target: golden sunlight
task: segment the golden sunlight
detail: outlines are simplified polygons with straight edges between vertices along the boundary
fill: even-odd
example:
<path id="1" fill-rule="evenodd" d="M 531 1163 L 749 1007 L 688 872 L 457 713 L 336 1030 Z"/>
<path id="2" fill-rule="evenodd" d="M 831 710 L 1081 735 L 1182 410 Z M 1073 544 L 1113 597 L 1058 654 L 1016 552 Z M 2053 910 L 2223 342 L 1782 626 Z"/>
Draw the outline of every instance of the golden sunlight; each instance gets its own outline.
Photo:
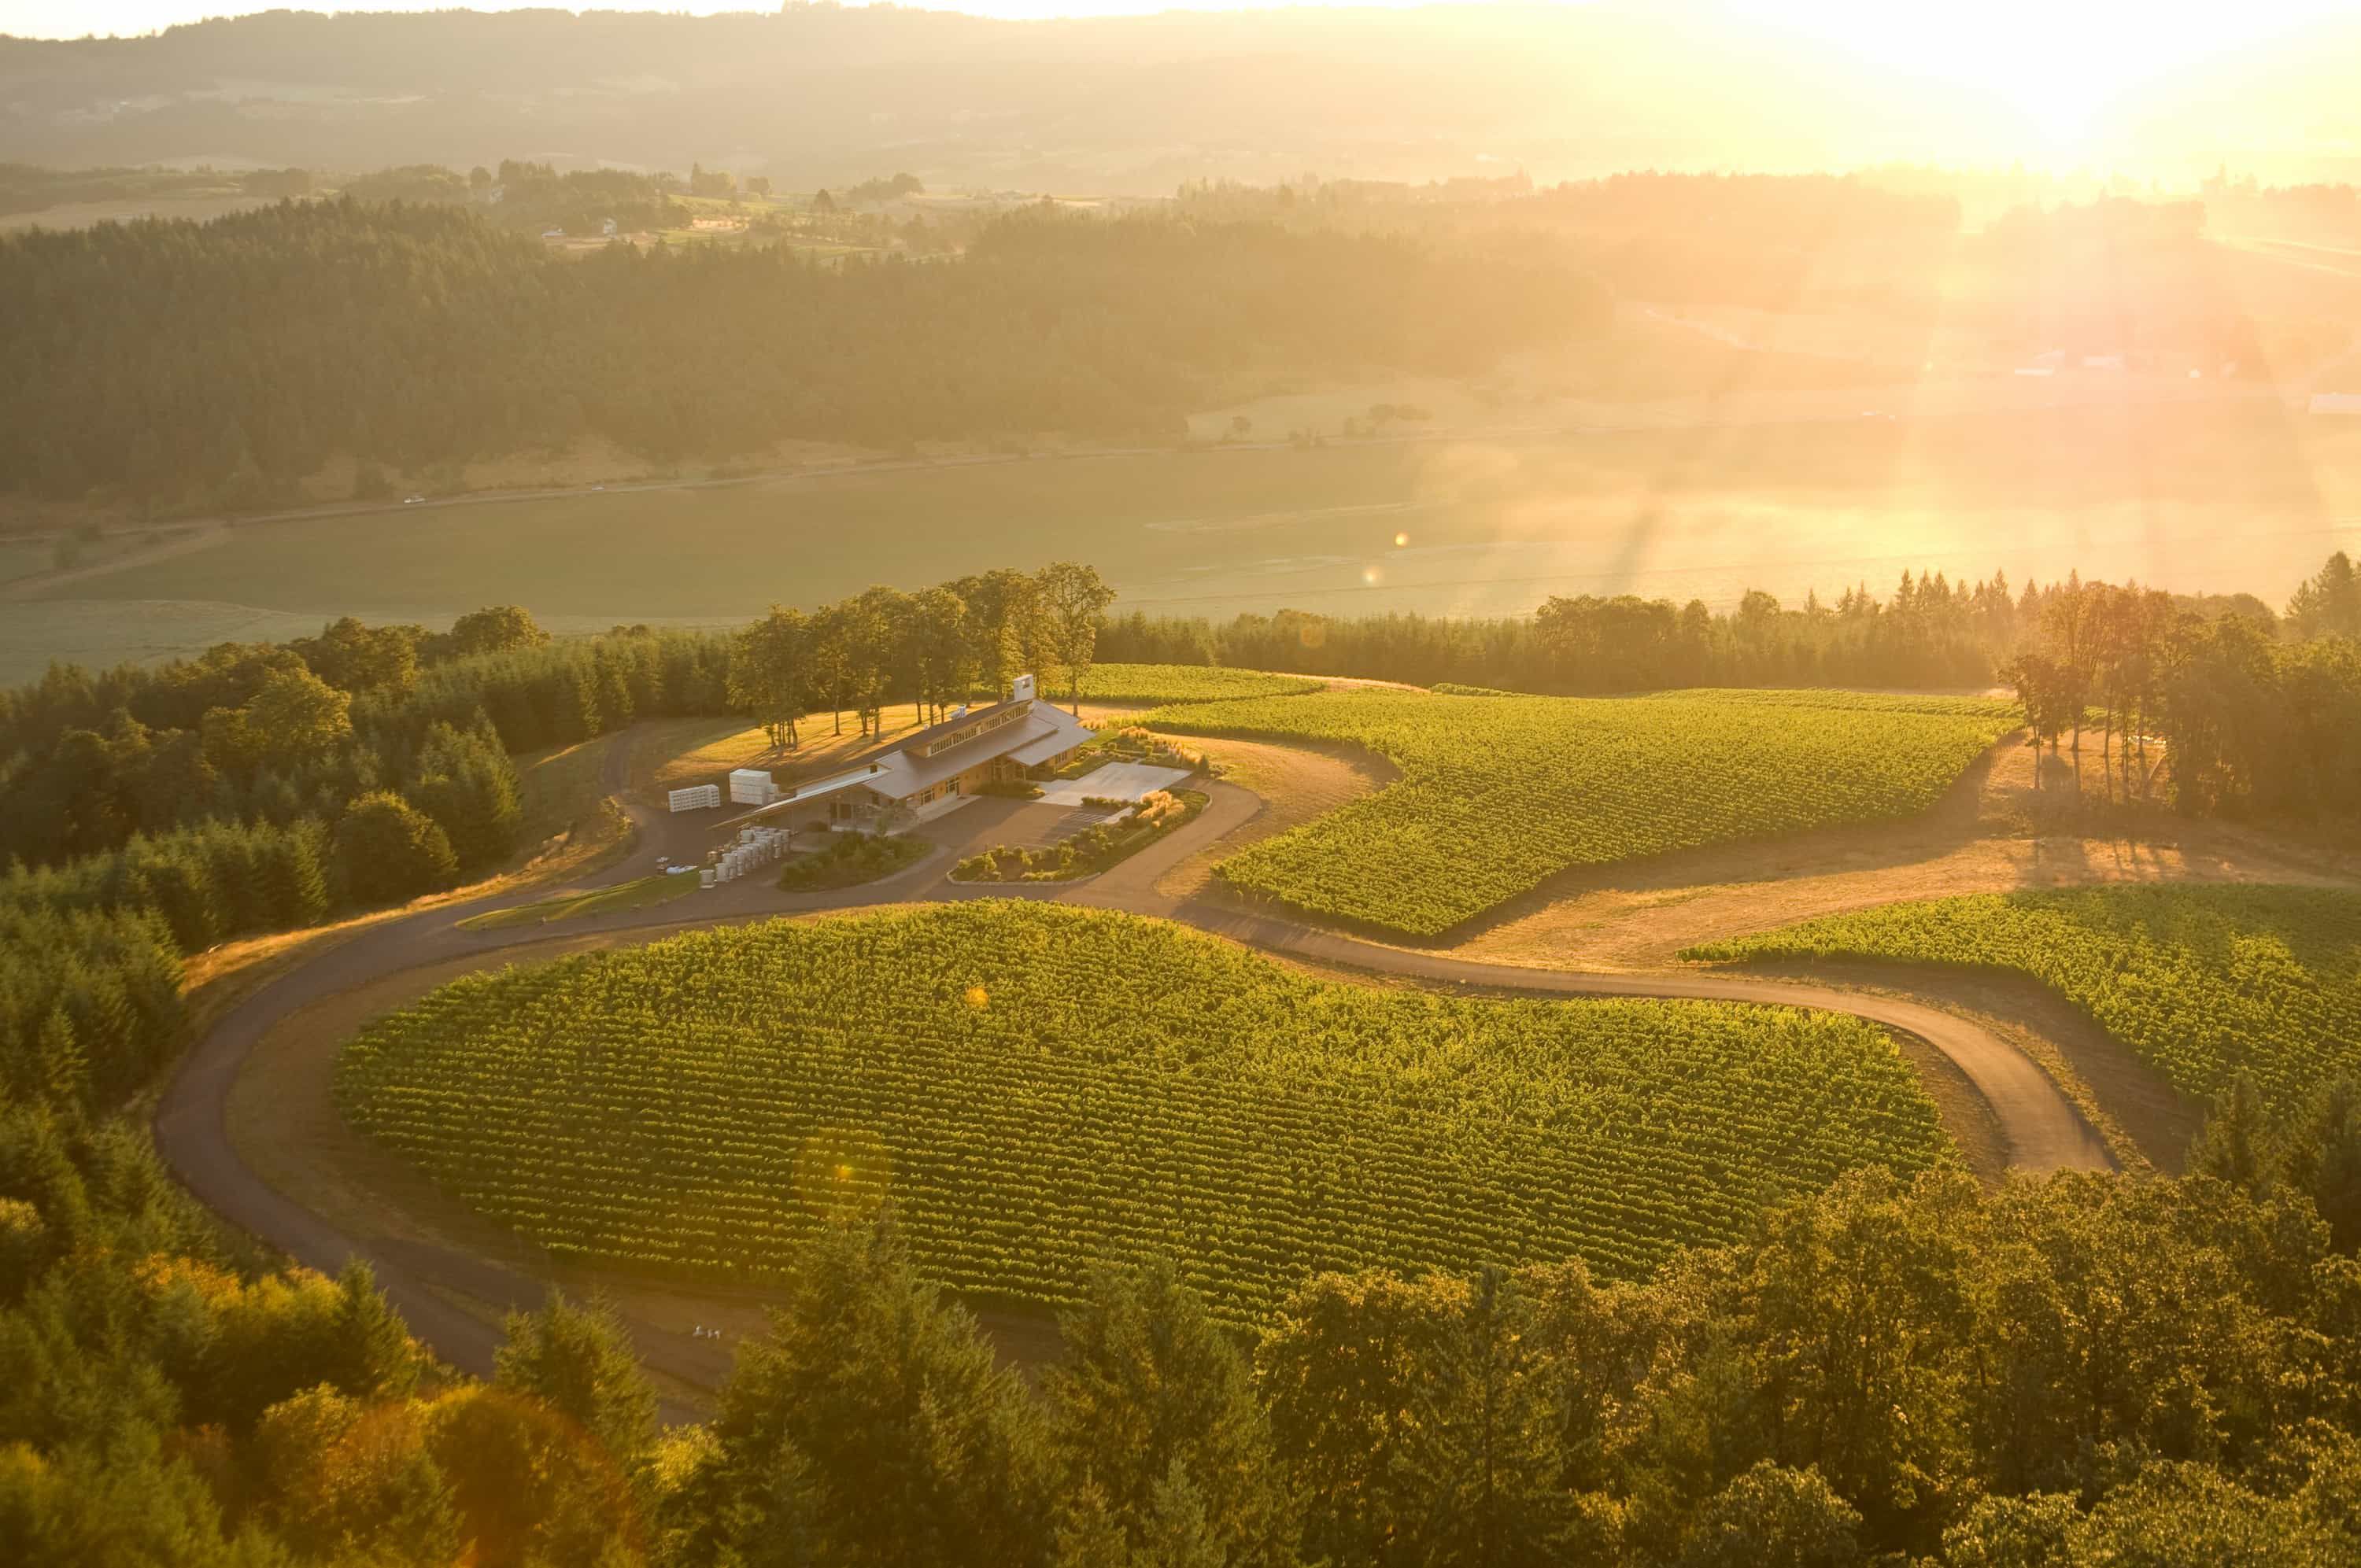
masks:
<path id="1" fill-rule="evenodd" d="M 2145 90 L 2186 69 L 2265 44 L 2275 37 L 2341 11 L 2332 0 L 2263 0 L 2235 6 L 2186 0 L 2157 4 L 2135 0 L 1995 0 L 1979 6 L 1894 6 L 1884 0 L 1739 0 L 1739 8 L 1761 20 L 1827 41 L 1839 50 L 1886 69 L 1965 89 L 1990 105 L 1986 151 L 2064 164 L 2104 151 L 2109 117 Z"/>

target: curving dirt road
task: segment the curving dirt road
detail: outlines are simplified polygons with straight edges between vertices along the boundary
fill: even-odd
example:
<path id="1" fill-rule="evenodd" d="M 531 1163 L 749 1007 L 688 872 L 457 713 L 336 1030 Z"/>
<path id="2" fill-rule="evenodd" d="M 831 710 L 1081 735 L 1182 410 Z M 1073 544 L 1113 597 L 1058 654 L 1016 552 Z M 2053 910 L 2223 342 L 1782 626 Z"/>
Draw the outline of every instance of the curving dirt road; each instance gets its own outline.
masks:
<path id="1" fill-rule="evenodd" d="M 678 904 L 544 927 L 462 931 L 458 919 L 547 897 L 549 887 L 438 907 L 374 927 L 303 962 L 232 1006 L 186 1056 L 162 1097 L 153 1121 L 157 1149 L 181 1183 L 215 1212 L 307 1266 L 332 1273 L 356 1255 L 366 1259 L 414 1332 L 449 1364 L 488 1377 L 501 1333 L 487 1314 L 458 1304 L 466 1297 L 494 1310 L 537 1304 L 545 1288 L 529 1275 L 465 1253 L 420 1244 L 362 1244 L 262 1179 L 240 1158 L 227 1133 L 228 1097 L 248 1054 L 269 1031 L 301 1009 L 358 986 L 423 966 L 478 958 L 487 969 L 507 961 L 506 950 L 561 935 L 653 940 L 687 927 L 738 923 L 788 914 L 975 896 L 1037 896 L 1180 921 L 1261 949 L 1332 966 L 1485 989 L 1562 995 L 1698 999 L 1789 1005 L 1850 1014 L 1916 1036 L 1954 1062 L 1991 1107 L 2015 1169 L 2114 1168 L 2106 1147 L 2035 1063 L 1992 1034 L 1957 1015 L 1906 1001 L 1732 973 L 1593 974 L 1473 961 L 1380 945 L 1268 916 L 1159 895 L 1154 885 L 1172 866 L 1244 825 L 1262 808 L 1261 798 L 1236 785 L 1213 782 L 1205 811 L 1183 828 L 1106 873 L 1079 883 L 967 887 L 947 882 L 949 848 L 880 883 L 838 894 L 785 895 L 759 876 L 693 895 L 693 918 Z M 693 1386 L 712 1387 L 727 1371 L 730 1353 L 716 1343 L 632 1323 L 635 1343 L 651 1369 Z M 631 856 L 578 883 L 588 889 L 645 874 L 651 841 L 693 846 L 706 825 L 692 826 L 626 805 L 642 838 Z M 973 810 L 987 832 L 1013 803 L 980 801 L 928 828 L 944 843 Z M 630 753 L 621 743 L 609 749 L 604 782 L 620 797 Z M 690 1419 L 689 1408 L 668 1402 L 667 1420 Z"/>

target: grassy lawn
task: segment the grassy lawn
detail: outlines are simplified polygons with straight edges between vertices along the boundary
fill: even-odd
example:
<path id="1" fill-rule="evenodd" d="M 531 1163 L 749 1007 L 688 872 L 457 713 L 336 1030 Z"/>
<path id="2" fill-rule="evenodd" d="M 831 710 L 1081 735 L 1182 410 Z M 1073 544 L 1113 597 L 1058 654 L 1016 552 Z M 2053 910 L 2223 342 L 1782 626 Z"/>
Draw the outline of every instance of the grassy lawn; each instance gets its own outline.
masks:
<path id="1" fill-rule="evenodd" d="M 854 714 L 843 713 L 841 733 L 835 729 L 836 715 L 822 713 L 807 717 L 799 727 L 801 742 L 794 751 L 774 751 L 763 730 L 736 717 L 660 721 L 643 740 L 635 762 L 631 787 L 643 798 L 659 805 L 664 792 L 697 784 L 722 782 L 730 770 L 754 766 L 771 772 L 783 785 L 832 771 L 880 742 L 862 736 Z M 914 704 L 887 706 L 883 714 L 883 740 L 887 743 L 919 725 Z"/>
<path id="2" fill-rule="evenodd" d="M 555 836 L 577 828 L 597 817 L 605 795 L 601 777 L 609 745 L 629 742 L 621 737 L 610 735 L 519 756 L 515 761 L 520 784 L 520 802 L 523 814 L 517 842 L 526 847 L 538 847 Z"/>
<path id="3" fill-rule="evenodd" d="M 590 894 L 567 895 L 475 916 L 458 923 L 462 929 L 480 930 L 544 924 L 653 906 L 673 902 L 698 890 L 700 878 L 693 874 L 671 875 L 659 873 Z"/>

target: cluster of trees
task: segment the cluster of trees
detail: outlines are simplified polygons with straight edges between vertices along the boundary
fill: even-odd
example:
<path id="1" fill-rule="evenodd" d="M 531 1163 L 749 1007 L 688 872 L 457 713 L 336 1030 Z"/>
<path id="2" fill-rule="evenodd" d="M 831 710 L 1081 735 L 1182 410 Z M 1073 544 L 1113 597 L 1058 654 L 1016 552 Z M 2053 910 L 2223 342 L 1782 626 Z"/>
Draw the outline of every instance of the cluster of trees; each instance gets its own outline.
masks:
<path id="1" fill-rule="evenodd" d="M 17 372 L 0 385 L 0 490 L 111 499 L 138 506 L 261 507 L 347 456 L 373 493 L 384 476 L 601 437 L 658 463 L 757 452 L 790 437 L 877 444 L 1049 431 L 1173 438 L 1230 377 L 1247 368 L 1391 366 L 1436 373 L 1477 367 L 1510 347 L 1560 340 L 1604 323 L 1604 295 L 1546 258 L 1455 258 L 1395 240 L 1027 209 L 994 223 L 950 266 L 881 261 L 820 267 L 780 249 L 607 250 L 570 262 L 486 221 L 486 208 L 339 201 L 279 204 L 201 224 L 152 222 L 0 236 L 0 332 L 23 347 Z"/>
<path id="2" fill-rule="evenodd" d="M 93 675 L 57 666 L 39 683 L 0 697 L 0 1086 L 44 1089 L 88 1108 L 115 1103 L 178 1046 L 183 1024 L 179 993 L 181 958 L 237 935 L 311 926 L 340 909 L 400 902 L 496 867 L 514 850 L 522 814 L 511 753 L 592 737 L 644 715 L 727 712 L 727 641 L 641 631 L 555 645 L 521 609 L 499 606 L 465 616 L 446 633 L 343 620 L 285 645 L 219 645 L 198 660 Z"/>
<path id="3" fill-rule="evenodd" d="M 670 198 L 684 187 L 677 176 L 605 169 L 560 172 L 551 164 L 503 159 L 495 170 L 478 165 L 464 175 L 442 165 L 416 165 L 387 169 L 346 179 L 338 189 L 343 197 L 371 205 L 395 202 L 478 206 L 487 221 L 500 228 L 536 235 L 552 226 L 596 235 L 604 220 L 611 217 L 624 230 L 676 226 L 687 221 L 687 210 Z"/>
<path id="4" fill-rule="evenodd" d="M 10 1094 L 0 1096 L 0 1560 L 45 1564 L 277 1565 L 319 1563 L 629 1563 L 646 1561 L 645 1502 L 654 1400 L 608 1318 L 559 1305 L 512 1319 L 493 1381 L 483 1385 L 442 1376 L 357 1263 L 335 1278 L 267 1267 L 227 1239 L 161 1169 L 138 1133 Z"/>
<path id="5" fill-rule="evenodd" d="M 1215 1323 L 1189 1283 L 1186 1259 L 1101 1265 L 1060 1321 L 1064 1354 L 1032 1383 L 998 1361 L 971 1313 L 917 1276 L 887 1210 L 823 1227 L 723 1387 L 710 1425 L 668 1429 L 612 1311 L 562 1302 L 511 1318 L 491 1384 L 437 1383 L 365 1275 L 244 1277 L 130 1139 L 10 1107 L 0 1130 L 0 1553 L 27 1562 L 415 1561 L 986 1565 L 1596 1563 L 1677 1568 L 1910 1561 L 1951 1568 L 2058 1568 L 2099 1562 L 2312 1565 L 2361 1554 L 2361 1266 L 2299 1190 L 2072 1173 L 1987 1192 L 1954 1171 L 1902 1182 L 1873 1168 L 1770 1213 L 1747 1243 L 1683 1255 L 1646 1281 L 1601 1281 L 1576 1263 L 1411 1279 L 1378 1273 L 1310 1277 L 1252 1337 Z M 2349 1115 L 2323 1161 L 2355 1167 L 2361 1128 Z"/>
<path id="6" fill-rule="evenodd" d="M 2070 581 L 2044 600 L 2028 646 L 2004 667 L 2037 738 L 2056 749 L 2070 733 L 2080 788 L 2083 732 L 2100 730 L 2098 772 L 2103 795 L 2142 800 L 2165 797 L 2187 812 L 2280 812 L 2351 814 L 2361 809 L 2361 584 L 2348 557 L 2340 551 L 2293 597 L 2279 636 L 2266 615 L 2208 614 L 2158 590 Z"/>
<path id="7" fill-rule="evenodd" d="M 774 747 L 792 749 L 799 742 L 798 725 L 814 709 L 829 713 L 840 731 L 844 712 L 852 712 L 863 736 L 877 729 L 887 703 L 907 699 L 930 721 L 983 688 L 996 701 L 1006 698 L 1016 677 L 1029 671 L 1062 673 L 1078 713 L 1082 684 L 1095 659 L 1100 623 L 1115 592 L 1091 566 L 1059 561 L 1031 575 L 1005 567 L 906 594 L 882 586 L 810 612 L 774 605 L 766 616 L 736 634 L 729 664 L 728 691 L 731 703 L 763 725 Z"/>

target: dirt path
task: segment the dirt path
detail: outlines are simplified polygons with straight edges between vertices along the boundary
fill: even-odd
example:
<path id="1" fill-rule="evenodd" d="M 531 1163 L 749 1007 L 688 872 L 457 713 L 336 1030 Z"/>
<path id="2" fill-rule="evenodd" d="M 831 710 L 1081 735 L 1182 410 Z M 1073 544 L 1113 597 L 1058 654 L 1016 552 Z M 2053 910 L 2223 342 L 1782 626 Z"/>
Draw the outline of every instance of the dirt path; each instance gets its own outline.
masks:
<path id="1" fill-rule="evenodd" d="M 1551 995 L 1691 998 L 1800 1006 L 1852 1014 L 1898 1031 L 1946 1058 L 1990 1109 L 2010 1167 L 2032 1171 L 2112 1167 L 2106 1149 L 2052 1081 L 2024 1055 L 1973 1022 L 1916 1002 L 1754 976 L 1708 973 L 1610 974 L 1548 970 L 1396 948 L 1158 891 L 1158 883 L 1192 856 L 1252 822 L 1265 803 L 1250 790 L 1215 781 L 1205 811 L 1170 839 L 1079 886 L 961 888 L 942 879 L 950 860 L 942 851 L 883 882 L 839 894 L 785 895 L 758 877 L 695 895 L 696 917 L 684 921 L 681 905 L 584 920 L 561 932 L 533 927 L 465 932 L 458 919 L 547 896 L 541 887 L 433 909 L 378 926 L 295 967 L 228 1008 L 188 1054 L 162 1096 L 153 1123 L 158 1150 L 169 1167 L 202 1201 L 302 1264 L 331 1273 L 354 1255 L 365 1258 L 413 1330 L 447 1362 L 477 1376 L 489 1375 L 501 1310 L 537 1304 L 547 1277 L 526 1259 L 505 1263 L 468 1249 L 399 1234 L 365 1242 L 258 1173 L 230 1137 L 229 1108 L 250 1055 L 297 1015 L 408 972 L 430 969 L 439 978 L 509 963 L 559 939 L 573 947 L 650 941 L 680 929 L 836 909 L 1012 893 L 1179 920 L 1272 953 L 1323 965 L 1426 982 Z M 712 1340 L 691 1339 L 679 1325 L 626 1315 L 650 1371 L 675 1388 L 710 1388 L 724 1371 L 725 1354 Z M 645 850 L 687 829 L 627 800 Z M 630 880 L 646 871 L 639 851 L 579 881 L 585 889 Z M 605 759 L 604 783 L 620 796 L 628 784 L 631 747 L 615 745 Z M 667 1408 L 679 1420 L 689 1408 L 676 1397 Z"/>
<path id="2" fill-rule="evenodd" d="M 1455 938 L 1450 950 L 1466 958 L 1554 968 L 1641 971 L 1672 966 L 1685 948 L 1831 914 L 1908 900 L 2122 882 L 2268 882 L 2352 886 L 2361 883 L 2350 858 L 2322 848 L 2284 843 L 2228 825 L 2105 807 L 2072 808 L 2071 767 L 2057 759 L 2042 758 L 2044 787 L 2035 788 L 2036 755 L 2021 734 L 2004 739 L 1928 812 L 1902 821 L 1791 835 L 1756 844 L 1724 845 L 1565 874 L 1491 913 Z M 2099 742 L 2095 735 L 2086 743 L 2085 777 L 2097 789 Z"/>

